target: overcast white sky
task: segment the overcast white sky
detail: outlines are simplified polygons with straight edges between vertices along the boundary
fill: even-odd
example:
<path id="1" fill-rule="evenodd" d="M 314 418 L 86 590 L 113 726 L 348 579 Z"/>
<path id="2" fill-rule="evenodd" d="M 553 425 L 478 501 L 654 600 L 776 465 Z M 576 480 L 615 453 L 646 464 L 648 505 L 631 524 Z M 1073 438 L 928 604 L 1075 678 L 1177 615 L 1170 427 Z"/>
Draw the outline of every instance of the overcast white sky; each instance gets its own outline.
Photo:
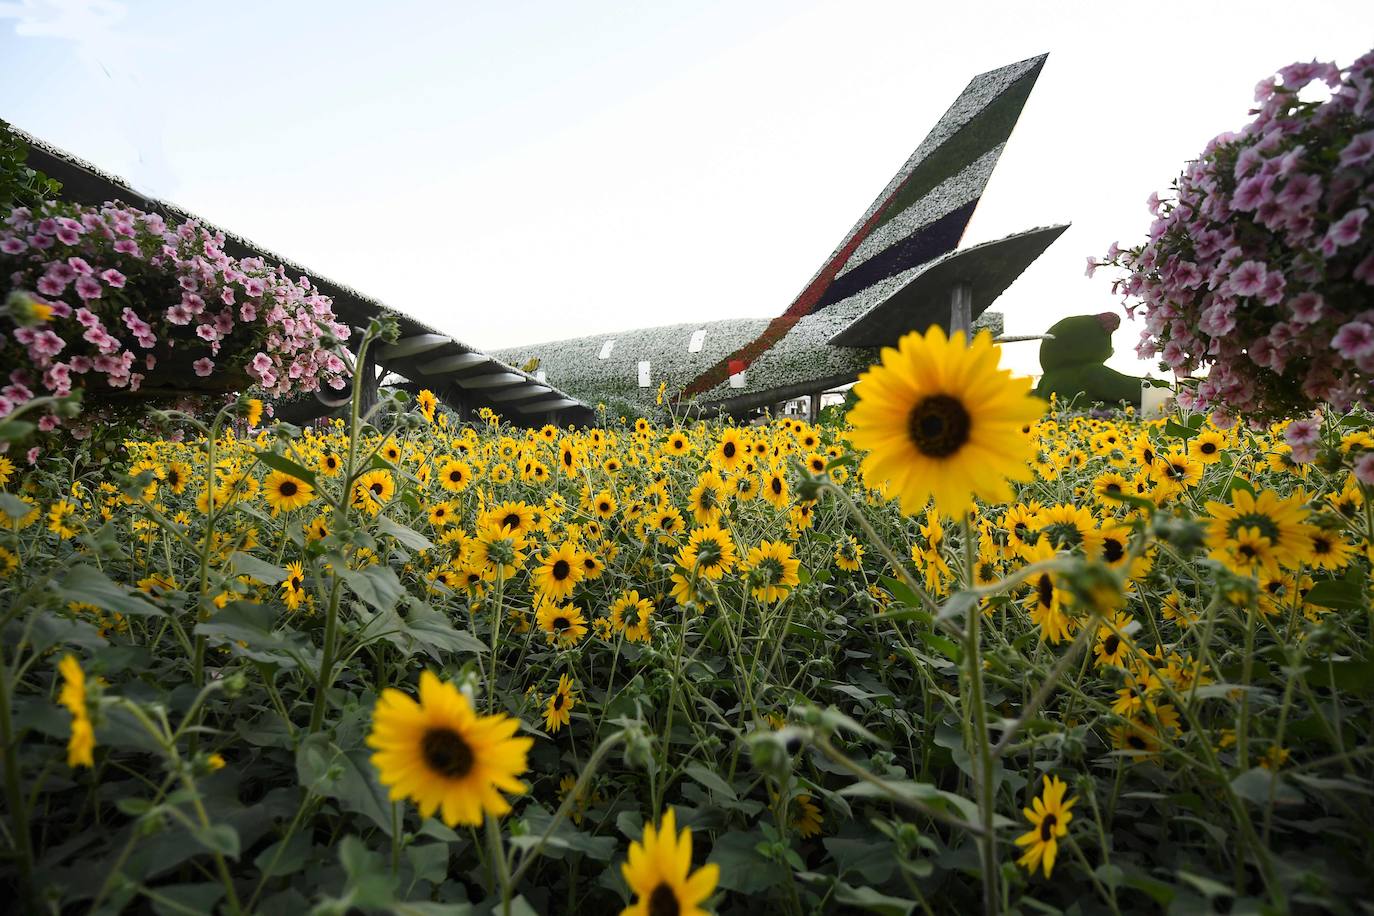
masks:
<path id="1" fill-rule="evenodd" d="M 606 2 L 519 0 L 500 2 L 165 2 L 158 0 L 0 0 L 0 117 L 209 219 L 485 349 L 653 324 L 776 314 L 783 310 L 972 76 L 1045 51 L 1051 55 L 963 242 L 967 245 L 1055 221 L 1074 225 L 998 302 L 1010 333 L 1039 333 L 1062 316 L 1116 309 L 1107 277 L 1083 278 L 1085 256 L 1143 237 L 1151 220 L 1144 206 L 1215 133 L 1244 124 L 1255 82 L 1290 61 L 1316 58 L 1345 64 L 1374 45 L 1374 2 L 1157 2 L 1150 4 L 995 2 Z M 1117 335 L 1117 367 L 1141 373 L 1129 324 Z M 1009 346 L 1009 362 L 1026 373 L 1038 369 L 1034 343 Z"/>

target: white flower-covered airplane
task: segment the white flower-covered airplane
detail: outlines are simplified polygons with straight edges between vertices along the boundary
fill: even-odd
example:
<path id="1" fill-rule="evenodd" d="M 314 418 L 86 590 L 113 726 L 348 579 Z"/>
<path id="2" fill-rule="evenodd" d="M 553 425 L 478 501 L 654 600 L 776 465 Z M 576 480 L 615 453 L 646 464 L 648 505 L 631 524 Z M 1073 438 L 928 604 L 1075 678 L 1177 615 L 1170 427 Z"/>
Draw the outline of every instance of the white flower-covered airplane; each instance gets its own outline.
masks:
<path id="1" fill-rule="evenodd" d="M 742 414 L 756 408 L 850 383 L 876 359 L 878 347 L 894 344 L 905 333 L 939 324 L 950 330 L 987 327 L 1001 334 L 1001 314 L 985 310 L 1067 227 L 1058 224 L 960 250 L 956 248 L 1047 57 L 1042 55 L 975 76 L 799 294 L 779 317 L 680 324 L 520 346 L 491 354 L 511 366 L 523 365 L 584 403 L 635 411 L 652 407 L 661 387 L 675 404 L 700 412 Z"/>

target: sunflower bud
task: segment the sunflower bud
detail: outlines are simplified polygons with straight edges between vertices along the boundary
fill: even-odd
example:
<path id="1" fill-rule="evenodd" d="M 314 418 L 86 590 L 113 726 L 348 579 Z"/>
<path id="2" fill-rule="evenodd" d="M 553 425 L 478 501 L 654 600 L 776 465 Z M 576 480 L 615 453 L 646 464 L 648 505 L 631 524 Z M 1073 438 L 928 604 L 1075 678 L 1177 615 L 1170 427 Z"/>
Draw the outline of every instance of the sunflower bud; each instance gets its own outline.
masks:
<path id="1" fill-rule="evenodd" d="M 51 306 L 41 302 L 27 292 L 17 290 L 10 293 L 5 301 L 4 308 L 16 325 L 23 327 L 30 327 L 47 322 L 51 318 L 53 310 Z"/>

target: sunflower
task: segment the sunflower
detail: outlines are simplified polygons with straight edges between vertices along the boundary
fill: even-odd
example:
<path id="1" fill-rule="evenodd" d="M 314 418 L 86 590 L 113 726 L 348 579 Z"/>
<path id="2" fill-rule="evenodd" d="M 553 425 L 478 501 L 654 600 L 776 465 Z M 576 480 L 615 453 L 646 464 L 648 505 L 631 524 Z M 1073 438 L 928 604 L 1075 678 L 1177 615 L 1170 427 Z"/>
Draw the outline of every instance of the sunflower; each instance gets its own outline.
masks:
<path id="1" fill-rule="evenodd" d="M 315 496 L 313 487 L 307 482 L 281 471 L 271 471 L 264 480 L 263 489 L 263 498 L 271 508 L 273 517 L 284 511 L 291 511 L 304 506 L 313 500 Z"/>
<path id="2" fill-rule="evenodd" d="M 77 529 L 67 523 L 67 518 L 73 514 L 77 508 L 76 504 L 69 500 L 64 499 L 53 502 L 48 513 L 49 529 L 63 539 L 72 539 L 77 533 Z"/>
<path id="3" fill-rule="evenodd" d="M 574 588 L 582 577 L 582 567 L 579 552 L 571 541 L 565 541 L 554 550 L 546 554 L 539 562 L 532 575 L 534 587 L 545 600 L 554 601 L 562 601 L 570 597 Z"/>
<path id="4" fill-rule="evenodd" d="M 717 580 L 734 568 L 737 561 L 736 547 L 730 534 L 712 522 L 693 529 L 688 544 L 681 549 L 677 556 L 677 563 L 689 571 L 695 570 L 696 574 L 707 579 Z"/>
<path id="5" fill-rule="evenodd" d="M 1227 443 L 1227 436 L 1218 430 L 1203 430 L 1189 442 L 1189 453 L 1196 459 L 1204 464 L 1210 464 L 1219 462 Z"/>
<path id="6" fill-rule="evenodd" d="M 305 534 L 307 542 L 312 542 L 321 540 L 329 535 L 328 520 L 328 514 L 321 514 L 314 519 L 305 529 Z"/>
<path id="7" fill-rule="evenodd" d="M 1126 631 L 1133 622 L 1133 618 L 1128 614 L 1116 612 L 1108 619 L 1104 619 L 1100 627 L 1094 652 L 1100 667 L 1113 667 L 1124 668 L 1126 659 L 1132 650 L 1132 644 Z"/>
<path id="8" fill-rule="evenodd" d="M 691 450 L 691 446 L 690 441 L 687 436 L 680 431 L 674 430 L 667 438 L 664 443 L 662 449 L 663 453 L 673 456 L 680 456 L 688 454 Z"/>
<path id="9" fill-rule="evenodd" d="M 962 331 L 947 339 L 943 329 L 934 325 L 924 336 L 915 332 L 903 336 L 898 348 L 883 348 L 881 364 L 864 373 L 854 388 L 858 402 L 849 414 L 853 429 L 849 436 L 855 446 L 868 452 L 860 465 L 870 483 L 888 482 L 906 514 L 918 514 L 933 497 L 943 512 L 957 517 L 972 506 L 974 496 L 994 503 L 1012 499 L 1008 479 L 1022 481 L 1032 478 L 1028 463 L 1034 454 L 1034 441 L 1021 433 L 1021 426 L 1042 416 L 1046 404 L 1030 395 L 1030 379 L 1013 378 L 1009 370 L 999 369 L 1000 351 L 987 331 L 980 332 L 970 347 Z"/>
<path id="10" fill-rule="evenodd" d="M 427 389 L 422 389 L 416 397 L 416 403 L 421 413 L 428 422 L 433 423 L 438 403 L 437 398 L 431 390 Z"/>
<path id="11" fill-rule="evenodd" d="M 750 549 L 744 566 L 747 576 L 747 583 L 756 599 L 767 604 L 785 599 L 792 588 L 800 583 L 799 572 L 800 561 L 793 557 L 791 548 L 787 543 L 778 541 L 766 541 Z"/>
<path id="12" fill-rule="evenodd" d="M 598 518 L 605 519 L 611 517 L 615 512 L 618 507 L 614 496 L 607 490 L 602 490 L 592 499 L 592 509 L 594 513 Z"/>
<path id="13" fill-rule="evenodd" d="M 720 518 L 725 499 L 728 494 L 725 483 L 719 475 L 712 471 L 708 471 L 700 476 L 689 496 L 689 503 L 694 519 L 698 525 L 713 525 Z"/>
<path id="14" fill-rule="evenodd" d="M 1036 521 L 1042 539 L 1048 540 L 1052 547 L 1059 551 L 1068 551 L 1081 547 L 1084 554 L 1090 557 L 1098 555 L 1103 550 L 1103 536 L 1100 531 L 1100 524 L 1088 509 L 1070 504 L 1060 504 L 1043 509 Z"/>
<path id="15" fill-rule="evenodd" d="M 674 811 L 670 808 L 663 816 L 657 830 L 650 824 L 645 824 L 642 840 L 631 844 L 627 862 L 622 864 L 622 874 L 628 886 L 636 895 L 635 903 L 622 911 L 621 916 L 708 916 L 700 905 L 715 891 L 719 878 L 719 867 L 711 862 L 693 872 L 691 868 L 692 846 L 691 829 L 684 828 L 678 836 Z"/>
<path id="16" fill-rule="evenodd" d="M 1220 563 L 1232 572 L 1241 576 L 1255 576 L 1259 575 L 1278 576 L 1280 569 L 1279 554 L 1270 538 L 1263 535 L 1259 527 L 1244 527 L 1237 530 L 1229 540 L 1209 551 L 1209 557 Z"/>
<path id="17" fill-rule="evenodd" d="M 255 427 L 259 425 L 263 416 L 264 406 L 262 400 L 255 398 L 247 399 L 247 408 L 246 419 L 248 427 Z"/>
<path id="18" fill-rule="evenodd" d="M 806 794 L 801 794 L 793 798 L 789 817 L 790 825 L 797 834 L 804 839 L 819 835 L 821 831 L 823 821 L 819 807 L 815 804 L 811 796 Z"/>
<path id="19" fill-rule="evenodd" d="M 363 474 L 355 481 L 353 489 L 353 504 L 372 515 L 377 515 L 383 505 L 390 501 L 395 493 L 395 483 L 391 473 L 383 469 L 376 469 Z"/>
<path id="20" fill-rule="evenodd" d="M 550 642 L 557 642 L 560 646 L 567 647 L 577 644 L 587 634 L 587 626 L 582 610 L 572 605 L 541 602 L 538 607 L 536 616 L 538 624 L 546 633 Z"/>
<path id="21" fill-rule="evenodd" d="M 88 711 L 85 675 L 75 657 L 67 653 L 59 663 L 59 671 L 64 680 L 57 701 L 68 710 L 72 716 L 71 731 L 67 750 L 69 767 L 93 767 L 94 734 Z"/>
<path id="22" fill-rule="evenodd" d="M 420 677 L 419 702 L 395 688 L 385 688 L 374 711 L 372 729 L 366 743 L 377 751 L 370 759 L 378 772 L 378 781 L 390 788 L 390 800 L 412 799 L 426 818 L 439 811 L 449 827 L 481 824 L 484 815 L 503 816 L 512 808 L 502 793 L 523 794 L 529 788 L 517 778 L 527 770 L 527 755 L 534 739 L 514 736 L 521 722 L 503 714 L 480 716 L 475 713 L 469 700 L 456 686 L 425 670 Z"/>
<path id="23" fill-rule="evenodd" d="M 837 540 L 834 555 L 834 561 L 839 569 L 849 572 L 857 571 L 860 567 L 864 552 L 863 547 L 854 536 L 846 534 Z"/>
<path id="24" fill-rule="evenodd" d="M 1059 839 L 1068 834 L 1068 824 L 1074 819 L 1071 809 L 1076 803 L 1078 798 L 1063 800 L 1068 785 L 1054 776 L 1047 776 L 1042 796 L 1033 800 L 1033 807 L 1023 809 L 1024 815 L 1035 828 L 1015 839 L 1016 844 L 1027 848 L 1017 862 L 1033 874 L 1037 867 L 1042 867 L 1046 878 L 1050 878 L 1057 856 Z"/>
<path id="25" fill-rule="evenodd" d="M 524 563 L 528 540 L 521 534 L 491 521 L 480 527 L 470 546 L 469 566 L 480 574 L 480 578 L 491 579 L 499 571 L 504 579 L 510 579 Z"/>
<path id="26" fill-rule="evenodd" d="M 561 444 L 558 463 L 560 470 L 566 478 L 576 477 L 580 462 L 580 454 L 574 442 L 569 438 L 565 438 Z"/>
<path id="27" fill-rule="evenodd" d="M 164 481 L 168 489 L 174 494 L 181 495 L 184 491 L 192 476 L 192 470 L 186 463 L 178 460 L 170 460 L 166 465 Z"/>
<path id="28" fill-rule="evenodd" d="M 336 476 L 342 467 L 342 462 L 339 456 L 331 452 L 327 451 L 321 454 L 317 462 L 318 472 L 327 476 Z"/>
<path id="29" fill-rule="evenodd" d="M 1314 529 L 1310 536 L 1311 549 L 1309 562 L 1312 566 L 1334 572 L 1345 569 L 1354 553 L 1354 549 L 1339 531 L 1331 531 L 1320 529 Z"/>
<path id="30" fill-rule="evenodd" d="M 506 501 L 485 512 L 483 520 L 517 535 L 529 536 L 535 529 L 535 509 L 523 501 L 517 502 Z"/>
<path id="31" fill-rule="evenodd" d="M 455 507 L 452 502 L 442 501 L 430 505 L 428 513 L 428 519 L 432 527 L 441 530 L 456 519 Z"/>
<path id="32" fill-rule="evenodd" d="M 722 433 L 709 457 L 711 464 L 722 471 L 732 473 L 749 450 L 748 444 L 742 432 L 737 427 L 728 427 Z"/>
<path id="33" fill-rule="evenodd" d="M 629 590 L 622 593 L 611 606 L 611 625 L 615 631 L 623 634 L 625 638 L 633 642 L 650 642 L 649 620 L 654 610 L 654 604 L 647 598 L 641 598 L 638 590 Z"/>
<path id="34" fill-rule="evenodd" d="M 784 471 L 781 467 L 775 467 L 763 475 L 760 491 L 764 499 L 778 509 L 786 508 L 790 499 L 790 489 Z"/>
<path id="35" fill-rule="evenodd" d="M 472 471 L 470 466 L 467 462 L 454 458 L 449 458 L 438 468 L 438 481 L 445 490 L 452 492 L 460 492 L 466 488 L 472 479 Z"/>
<path id="36" fill-rule="evenodd" d="M 1048 571 L 1042 571 L 1030 581 L 1032 592 L 1025 602 L 1032 621 L 1039 627 L 1041 639 L 1056 644 L 1067 638 L 1073 620 L 1063 611 L 1068 598 L 1067 591 L 1059 586 L 1054 575 Z M 1052 559 L 1056 556 L 1054 549 L 1046 541 L 1040 540 L 1026 558 L 1031 563 Z"/>
<path id="37" fill-rule="evenodd" d="M 303 587 L 304 577 L 303 565 L 299 562 L 288 563 L 286 569 L 287 574 L 281 585 L 284 603 L 291 610 L 296 610 L 305 598 L 306 594 Z"/>
<path id="38" fill-rule="evenodd" d="M 8 457 L 0 456 L 0 487 L 6 486 L 13 477 L 16 469 L 12 461 Z"/>
<path id="39" fill-rule="evenodd" d="M 655 534 L 662 540 L 671 543 L 676 543 L 676 535 L 686 530 L 686 524 L 679 510 L 671 506 L 665 506 L 656 510 L 649 515 L 644 526 L 646 530 Z"/>
<path id="40" fill-rule="evenodd" d="M 544 716 L 548 731 L 555 733 L 559 731 L 561 727 L 570 723 L 570 714 L 577 702 L 573 694 L 573 683 L 567 674 L 562 674 L 558 686 L 550 698 Z"/>

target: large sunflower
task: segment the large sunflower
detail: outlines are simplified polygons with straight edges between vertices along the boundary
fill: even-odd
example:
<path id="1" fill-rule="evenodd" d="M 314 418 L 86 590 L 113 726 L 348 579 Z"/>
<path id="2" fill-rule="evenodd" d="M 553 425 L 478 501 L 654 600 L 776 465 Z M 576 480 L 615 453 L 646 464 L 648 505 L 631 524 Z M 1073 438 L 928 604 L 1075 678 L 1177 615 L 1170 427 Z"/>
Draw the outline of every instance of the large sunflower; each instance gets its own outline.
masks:
<path id="1" fill-rule="evenodd" d="M 394 688 L 384 689 L 373 715 L 373 727 L 366 743 L 377 751 L 371 758 L 381 783 L 389 787 L 392 801 L 408 798 L 414 801 L 425 818 L 439 810 L 448 826 L 480 824 L 486 814 L 502 816 L 512 809 L 502 792 L 522 795 L 529 787 L 517 778 L 527 770 L 527 755 L 534 739 L 514 736 L 521 722 L 503 714 L 480 716 L 475 713 L 468 698 L 451 683 L 441 681 L 432 672 L 422 672 L 418 701 Z"/>
<path id="2" fill-rule="evenodd" d="M 735 566 L 737 559 L 736 547 L 730 534 L 712 522 L 693 529 L 686 547 L 681 548 L 677 556 L 677 562 L 687 570 L 695 569 L 697 574 L 707 579 L 718 580 Z"/>
<path id="3" fill-rule="evenodd" d="M 550 642 L 555 642 L 564 647 L 576 645 L 588 633 L 585 618 L 580 609 L 575 606 L 542 601 L 538 606 L 536 616 L 540 627 L 547 635 Z"/>
<path id="4" fill-rule="evenodd" d="M 897 348 L 883 348 L 882 363 L 862 374 L 854 390 L 859 401 L 850 412 L 852 444 L 867 451 L 861 467 L 872 486 L 888 482 L 890 494 L 899 498 L 905 514 L 918 514 L 933 496 L 941 511 L 957 517 L 972 506 L 974 496 L 995 503 L 1012 498 L 1008 480 L 1030 480 L 1034 442 L 1020 430 L 1043 414 L 1045 403 L 1030 395 L 1030 379 L 1012 377 L 1010 371 L 997 368 L 1001 353 L 986 330 L 980 333 L 969 346 L 962 331 L 947 339 L 943 329 L 935 325 L 924 335 L 914 332 L 903 337 Z"/>
<path id="5" fill-rule="evenodd" d="M 280 471 L 271 471 L 264 480 L 263 489 L 264 499 L 271 508 L 273 517 L 284 511 L 291 511 L 306 505 L 313 500 L 315 496 L 313 487 L 307 482 Z"/>
<path id="6" fill-rule="evenodd" d="M 622 873 L 628 886 L 636 895 L 635 903 L 622 911 L 621 916 L 662 916 L 669 913 L 678 916 L 707 916 L 700 905 L 714 892 L 719 879 L 719 867 L 712 862 L 693 872 L 691 868 L 692 851 L 691 830 L 687 827 L 677 834 L 674 811 L 670 808 L 663 816 L 657 831 L 652 824 L 645 824 L 642 840 L 631 844 L 627 862 L 622 864 Z"/>
<path id="7" fill-rule="evenodd" d="M 744 567 L 746 572 L 746 582 L 756 599 L 765 603 L 772 603 L 784 599 L 793 587 L 799 584 L 799 561 L 793 556 L 790 545 L 781 541 L 764 541 L 757 546 L 749 549 Z"/>
<path id="8" fill-rule="evenodd" d="M 572 541 L 565 541 L 554 550 L 543 557 L 533 572 L 534 585 L 540 595 L 548 601 L 557 602 L 568 599 L 577 583 L 582 579 L 583 569 L 579 553 Z"/>

